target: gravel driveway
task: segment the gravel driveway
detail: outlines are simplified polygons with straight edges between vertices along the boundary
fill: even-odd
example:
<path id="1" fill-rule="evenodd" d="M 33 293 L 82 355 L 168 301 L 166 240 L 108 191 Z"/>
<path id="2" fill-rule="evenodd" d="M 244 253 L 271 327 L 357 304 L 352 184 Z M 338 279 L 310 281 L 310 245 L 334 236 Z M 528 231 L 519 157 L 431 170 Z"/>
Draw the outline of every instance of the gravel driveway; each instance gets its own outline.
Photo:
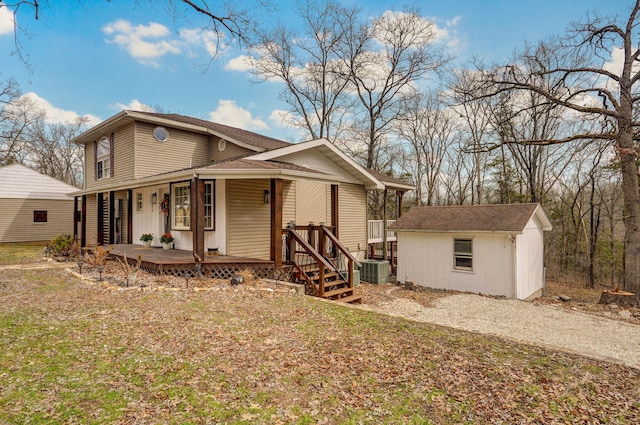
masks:
<path id="1" fill-rule="evenodd" d="M 596 359 L 611 361 L 640 369 L 640 326 L 623 322 L 563 309 L 547 305 L 536 305 L 523 301 L 498 299 L 468 294 L 449 296 L 436 300 L 433 307 L 426 307 L 414 301 L 403 298 L 397 298 L 374 307 L 365 305 L 363 308 L 412 320 L 440 325 L 463 330 L 498 336 L 521 342 L 578 354 Z"/>

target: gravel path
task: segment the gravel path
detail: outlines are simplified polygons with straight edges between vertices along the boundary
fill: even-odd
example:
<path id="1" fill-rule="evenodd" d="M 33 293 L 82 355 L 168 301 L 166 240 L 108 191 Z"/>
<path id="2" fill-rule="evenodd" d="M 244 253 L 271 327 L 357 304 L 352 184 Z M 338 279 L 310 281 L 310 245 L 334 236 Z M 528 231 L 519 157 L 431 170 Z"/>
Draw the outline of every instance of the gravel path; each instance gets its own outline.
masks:
<path id="1" fill-rule="evenodd" d="M 611 361 L 640 369 L 640 326 L 578 312 L 568 311 L 548 305 L 535 305 L 524 301 L 497 299 L 467 294 L 449 296 L 436 300 L 434 307 L 425 307 L 414 301 L 402 298 L 395 298 L 376 307 L 364 306 L 364 308 L 417 321 L 424 322 L 511 339 L 516 341 L 578 354 L 596 359 Z"/>

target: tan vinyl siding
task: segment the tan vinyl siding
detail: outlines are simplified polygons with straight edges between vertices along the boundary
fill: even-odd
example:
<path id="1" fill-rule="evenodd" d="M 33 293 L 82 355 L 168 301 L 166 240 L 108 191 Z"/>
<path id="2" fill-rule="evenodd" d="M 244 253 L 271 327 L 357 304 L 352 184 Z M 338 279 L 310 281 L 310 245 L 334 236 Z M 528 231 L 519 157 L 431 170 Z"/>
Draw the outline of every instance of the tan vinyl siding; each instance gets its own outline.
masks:
<path id="1" fill-rule="evenodd" d="M 343 183 L 339 187 L 339 239 L 350 251 L 354 252 L 358 250 L 358 245 L 360 245 L 360 249 L 365 249 L 366 245 L 367 208 L 366 199 L 366 192 L 363 186 L 354 184 Z"/>
<path id="2" fill-rule="evenodd" d="M 227 255 L 270 260 L 270 205 L 264 203 L 264 190 L 269 190 L 270 186 L 269 180 L 264 179 L 260 180 L 227 180 L 227 210 L 228 214 L 227 225 Z"/>
<path id="3" fill-rule="evenodd" d="M 0 242 L 47 241 L 59 235 L 73 234 L 73 200 L 66 201 L 56 200 L 22 199 L 1 199 L 0 204 Z M 47 223 L 33 223 L 34 210 L 47 211 Z"/>
<path id="4" fill-rule="evenodd" d="M 312 222 L 317 225 L 322 222 L 326 224 L 330 224 L 330 212 L 328 215 L 326 211 L 330 211 L 330 201 L 328 204 L 327 199 L 330 199 L 330 186 L 323 183 L 304 181 L 295 182 L 296 187 L 295 191 L 296 195 L 296 224 L 301 225 L 306 225 Z"/>
<path id="5" fill-rule="evenodd" d="M 220 138 L 212 137 L 211 152 L 211 161 L 223 161 L 228 159 L 240 157 L 255 152 L 248 149 L 239 146 L 227 140 L 226 143 L 225 149 L 222 151 L 219 150 L 219 144 Z"/>
<path id="6" fill-rule="evenodd" d="M 169 139 L 163 142 L 156 141 L 153 136 L 153 129 L 157 126 L 144 123 L 136 123 L 136 153 L 135 157 L 136 171 L 136 179 L 176 170 L 205 165 L 209 163 L 209 136 L 205 134 L 192 133 L 168 127 Z"/>
<path id="7" fill-rule="evenodd" d="M 131 179 L 135 177 L 135 164 L 134 160 L 135 156 L 135 140 L 134 125 L 132 124 L 116 131 L 114 135 L 114 164 L 111 165 L 114 167 L 114 174 L 113 179 L 118 181 Z"/>
<path id="8" fill-rule="evenodd" d="M 296 188 L 294 182 L 288 181 L 283 181 L 283 227 L 287 226 L 290 221 L 296 221 Z"/>
<path id="9" fill-rule="evenodd" d="M 134 178 L 134 125 L 132 124 L 114 131 L 114 157 L 112 166 L 114 175 L 97 181 L 95 180 L 94 157 L 94 142 L 90 142 L 85 145 L 85 170 L 87 170 L 85 175 L 86 187 L 91 188 L 111 182 L 125 180 Z M 104 134 L 108 138 L 111 134 Z M 100 140 L 101 136 L 95 140 Z"/>
<path id="10" fill-rule="evenodd" d="M 95 246 L 97 243 L 97 194 L 87 194 L 86 217 L 86 246 Z"/>

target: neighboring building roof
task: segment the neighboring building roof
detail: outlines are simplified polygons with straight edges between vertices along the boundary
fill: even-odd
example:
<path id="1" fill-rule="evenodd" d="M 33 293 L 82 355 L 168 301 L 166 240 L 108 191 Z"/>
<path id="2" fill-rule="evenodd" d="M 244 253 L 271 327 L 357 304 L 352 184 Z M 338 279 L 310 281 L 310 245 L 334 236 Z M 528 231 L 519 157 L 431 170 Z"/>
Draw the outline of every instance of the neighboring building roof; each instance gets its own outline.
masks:
<path id="1" fill-rule="evenodd" d="M 392 230 L 439 232 L 458 232 L 462 231 L 473 232 L 522 232 L 531 218 L 535 215 L 541 223 L 543 230 L 551 230 L 551 225 L 540 205 L 536 203 L 528 203 L 526 204 L 442 206 L 421 206 L 412 208 L 388 228 Z"/>
<path id="2" fill-rule="evenodd" d="M 66 195 L 79 189 L 47 175 L 42 174 L 35 170 L 21 164 L 13 164 L 0 167 L 0 198 L 25 199 L 67 200 L 73 200 Z"/>

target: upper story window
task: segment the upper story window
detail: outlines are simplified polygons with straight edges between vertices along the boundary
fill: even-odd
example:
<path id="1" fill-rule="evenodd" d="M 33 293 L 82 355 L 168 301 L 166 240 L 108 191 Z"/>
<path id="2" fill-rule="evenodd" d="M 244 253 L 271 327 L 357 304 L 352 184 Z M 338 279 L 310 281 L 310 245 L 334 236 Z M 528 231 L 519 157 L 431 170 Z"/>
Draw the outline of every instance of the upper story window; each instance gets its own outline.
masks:
<path id="1" fill-rule="evenodd" d="M 454 238 L 454 269 L 458 270 L 473 271 L 473 240 L 468 238 L 463 239 L 461 238 Z"/>
<path id="2" fill-rule="evenodd" d="M 107 137 L 103 137 L 98 143 L 96 149 L 96 179 L 98 180 L 112 176 L 111 175 L 111 142 Z"/>

